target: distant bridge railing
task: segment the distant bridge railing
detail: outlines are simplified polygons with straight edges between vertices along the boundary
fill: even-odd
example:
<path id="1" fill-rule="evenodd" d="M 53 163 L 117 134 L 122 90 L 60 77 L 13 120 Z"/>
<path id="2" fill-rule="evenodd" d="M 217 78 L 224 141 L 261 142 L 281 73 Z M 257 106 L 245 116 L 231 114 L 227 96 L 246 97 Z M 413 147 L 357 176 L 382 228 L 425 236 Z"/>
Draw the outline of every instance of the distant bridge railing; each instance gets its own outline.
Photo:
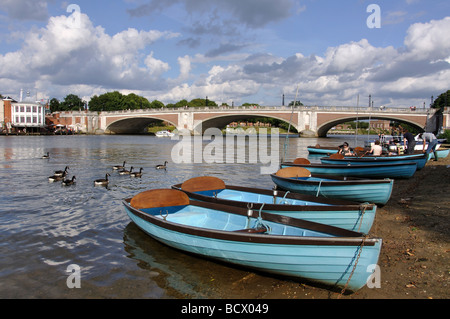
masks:
<path id="1" fill-rule="evenodd" d="M 72 116 L 87 115 L 100 115 L 114 115 L 160 113 L 189 112 L 218 112 L 231 111 L 236 112 L 259 111 L 266 111 L 270 112 L 279 111 L 287 112 L 293 110 L 298 112 L 301 111 L 338 112 L 363 113 L 375 113 L 379 114 L 388 113 L 406 114 L 404 113 L 415 114 L 423 114 L 434 113 L 435 109 L 425 108 L 417 108 L 383 107 L 370 107 L 342 106 L 296 106 L 293 108 L 289 106 L 203 106 L 201 107 L 163 108 L 133 109 L 129 110 L 103 111 L 87 111 L 89 112 L 80 111 L 66 112 Z"/>

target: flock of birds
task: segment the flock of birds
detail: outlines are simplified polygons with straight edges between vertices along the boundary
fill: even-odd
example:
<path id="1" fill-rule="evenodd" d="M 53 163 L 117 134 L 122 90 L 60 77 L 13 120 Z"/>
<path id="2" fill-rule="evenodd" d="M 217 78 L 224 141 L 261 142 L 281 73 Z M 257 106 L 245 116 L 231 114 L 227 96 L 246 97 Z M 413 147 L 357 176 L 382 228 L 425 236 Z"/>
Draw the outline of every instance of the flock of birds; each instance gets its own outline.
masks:
<path id="1" fill-rule="evenodd" d="M 68 175 L 69 166 L 66 166 L 64 170 L 55 171 L 53 175 L 48 178 L 50 182 L 54 182 L 61 181 L 63 186 L 69 186 L 75 184 L 76 176 L 74 176 L 70 179 L 66 179 L 67 173 Z M 142 177 L 143 173 L 142 174 L 143 168 L 141 167 L 139 171 L 133 171 L 134 168 L 131 166 L 129 170 L 125 168 L 126 162 L 125 160 L 122 165 L 116 165 L 112 167 L 112 169 L 118 171 L 119 175 L 127 175 L 138 178 Z M 105 178 L 101 179 L 97 179 L 94 181 L 94 185 L 103 186 L 107 186 L 109 183 L 109 178 L 110 174 L 106 172 Z M 158 169 L 162 169 L 166 170 L 168 162 L 165 160 L 164 164 L 156 165 L 155 168 Z M 41 157 L 44 159 L 49 159 L 50 157 L 49 152 L 48 152 Z"/>

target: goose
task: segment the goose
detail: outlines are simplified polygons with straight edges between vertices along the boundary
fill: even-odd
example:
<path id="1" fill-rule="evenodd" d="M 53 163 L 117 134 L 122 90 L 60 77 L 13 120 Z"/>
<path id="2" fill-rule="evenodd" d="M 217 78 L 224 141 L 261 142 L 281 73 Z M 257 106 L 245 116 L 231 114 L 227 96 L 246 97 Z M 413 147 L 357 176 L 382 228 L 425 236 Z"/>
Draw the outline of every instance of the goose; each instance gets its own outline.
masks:
<path id="1" fill-rule="evenodd" d="M 44 159 L 49 159 L 49 153 L 48 151 L 46 155 L 45 153 L 42 157 Z"/>
<path id="2" fill-rule="evenodd" d="M 130 173 L 130 176 L 135 177 L 140 177 L 142 176 L 142 172 L 143 168 L 142 169 L 141 167 L 139 172 L 134 172 Z"/>
<path id="3" fill-rule="evenodd" d="M 67 175 L 67 171 L 69 168 L 67 165 L 64 170 L 65 171 L 59 170 L 60 171 L 55 171 L 54 174 L 56 176 L 63 176 L 64 173 L 64 176 Z"/>
<path id="4" fill-rule="evenodd" d="M 74 176 L 73 175 L 72 179 L 64 180 L 62 181 L 62 185 L 65 186 L 67 186 L 75 184 L 75 181 L 76 177 Z"/>
<path id="5" fill-rule="evenodd" d="M 111 175 L 108 172 L 105 176 L 105 179 L 98 179 L 94 181 L 94 185 L 100 185 L 104 186 L 108 185 L 109 182 L 108 177 L 109 176 Z"/>
<path id="6" fill-rule="evenodd" d="M 162 166 L 162 164 L 158 165 L 157 164 L 155 168 L 158 169 L 166 169 L 167 166 L 166 166 L 168 162 L 166 160 Z"/>
<path id="7" fill-rule="evenodd" d="M 119 165 L 113 166 L 114 171 L 115 170 L 124 169 L 126 162 L 125 160 L 123 163 L 123 165 Z"/>
<path id="8" fill-rule="evenodd" d="M 129 171 L 125 169 L 124 169 L 120 171 L 119 172 L 120 175 L 128 175 L 132 172 L 133 168 L 132 166 Z"/>
<path id="9" fill-rule="evenodd" d="M 66 176 L 66 173 L 62 174 L 64 175 L 59 176 L 55 175 L 51 176 L 47 179 L 49 179 L 49 182 L 62 181 L 63 181 L 65 176 Z"/>

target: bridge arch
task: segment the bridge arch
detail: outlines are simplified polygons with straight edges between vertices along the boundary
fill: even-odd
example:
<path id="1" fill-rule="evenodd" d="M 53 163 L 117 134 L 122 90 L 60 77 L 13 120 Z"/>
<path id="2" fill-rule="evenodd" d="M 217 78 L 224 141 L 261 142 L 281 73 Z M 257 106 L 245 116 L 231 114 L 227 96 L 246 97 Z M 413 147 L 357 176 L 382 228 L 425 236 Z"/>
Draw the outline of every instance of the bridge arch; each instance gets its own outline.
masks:
<path id="1" fill-rule="evenodd" d="M 346 116 L 326 122 L 317 127 L 317 133 L 318 137 L 326 137 L 328 131 L 333 127 L 340 124 L 352 121 L 382 120 L 397 121 L 395 122 L 404 123 L 410 125 L 420 130 L 424 130 L 426 123 L 422 123 L 419 119 L 407 119 L 403 117 L 399 117 L 391 115 L 372 115 L 365 114 L 358 116 L 355 115 L 351 116 Z"/>
<path id="2" fill-rule="evenodd" d="M 163 119 L 155 117 L 150 117 L 144 116 L 146 117 L 133 117 L 123 118 L 111 121 L 107 126 L 104 133 L 111 134 L 141 134 L 148 133 L 146 129 L 149 125 L 158 121 L 164 121 L 176 126 L 176 123 Z"/>
<path id="3" fill-rule="evenodd" d="M 262 118 L 260 119 L 267 118 L 276 119 L 289 124 L 289 121 L 284 118 L 272 115 L 273 114 L 252 114 L 242 113 L 240 114 L 225 114 L 227 115 L 222 114 L 205 119 L 200 122 L 194 126 L 194 134 L 199 134 L 204 133 L 207 129 L 212 128 L 217 128 L 222 129 L 226 127 L 229 123 L 236 122 L 244 120 L 251 118 Z M 290 125 L 298 131 L 298 128 L 296 124 L 291 122 Z"/>

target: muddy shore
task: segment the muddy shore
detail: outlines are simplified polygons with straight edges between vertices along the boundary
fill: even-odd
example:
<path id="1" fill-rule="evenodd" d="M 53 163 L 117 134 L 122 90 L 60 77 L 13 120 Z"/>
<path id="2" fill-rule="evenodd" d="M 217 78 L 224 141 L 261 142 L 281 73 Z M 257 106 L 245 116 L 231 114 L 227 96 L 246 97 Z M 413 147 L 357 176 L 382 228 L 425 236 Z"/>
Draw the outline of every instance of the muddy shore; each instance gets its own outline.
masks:
<path id="1" fill-rule="evenodd" d="M 217 286 L 211 285 L 209 293 L 211 298 L 280 299 L 447 299 L 450 295 L 449 275 L 450 269 L 450 157 L 436 161 L 429 161 L 425 167 L 408 180 L 395 180 L 392 197 L 386 206 L 378 208 L 376 219 L 370 234 L 384 239 L 379 261 L 381 272 L 381 288 L 365 287 L 352 294 L 344 294 L 302 283 L 273 278 L 251 272 L 245 273 L 239 278 L 229 278 L 229 284 Z"/>

